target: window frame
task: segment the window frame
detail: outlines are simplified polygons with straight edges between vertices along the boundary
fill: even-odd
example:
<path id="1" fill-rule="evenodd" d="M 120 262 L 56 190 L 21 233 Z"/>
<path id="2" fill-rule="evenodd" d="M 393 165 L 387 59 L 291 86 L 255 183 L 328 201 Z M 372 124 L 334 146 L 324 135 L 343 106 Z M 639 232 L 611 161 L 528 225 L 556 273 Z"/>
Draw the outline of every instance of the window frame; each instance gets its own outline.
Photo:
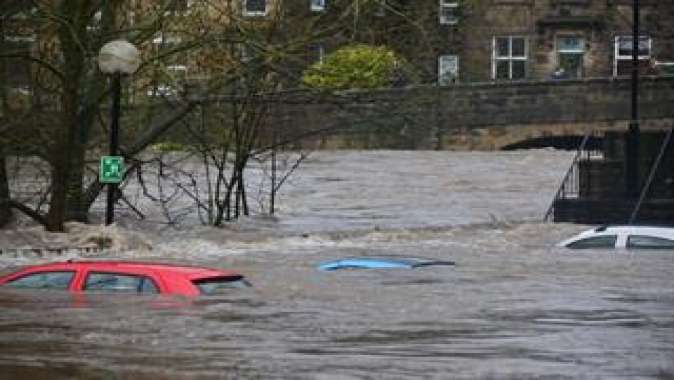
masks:
<path id="1" fill-rule="evenodd" d="M 633 41 L 633 36 L 624 34 L 622 35 L 616 35 L 614 38 L 613 70 L 613 77 L 619 77 L 618 70 L 619 62 L 627 61 L 631 62 L 632 58 L 632 52 L 628 55 L 623 55 L 619 54 L 620 50 L 620 43 L 622 39 L 629 39 L 632 44 L 632 50 L 634 47 Z M 650 60 L 652 56 L 652 46 L 653 40 L 651 36 L 646 34 L 640 34 L 639 37 L 639 44 L 642 39 L 647 39 L 647 43 L 648 55 L 642 55 L 638 54 L 638 62 L 646 61 Z"/>
<path id="2" fill-rule="evenodd" d="M 555 36 L 555 50 L 557 53 L 572 54 L 585 54 L 586 50 L 585 38 L 580 35 L 562 34 L 564 35 L 559 35 Z M 581 43 L 581 47 L 574 49 L 561 48 L 559 42 L 562 40 L 567 40 L 570 39 L 578 39 Z"/>
<path id="3" fill-rule="evenodd" d="M 179 86 L 162 81 L 158 81 L 154 84 L 154 79 L 146 93 L 147 96 L 155 97 L 172 96 L 178 96 L 181 90 Z M 179 36 L 167 36 L 160 32 L 152 41 L 154 49 L 157 55 L 161 55 L 163 49 L 169 49 L 182 43 L 182 38 Z M 183 80 L 187 77 L 188 67 L 186 64 L 179 63 L 165 65 L 166 72 L 181 73 Z"/>
<path id="4" fill-rule="evenodd" d="M 158 282 L 148 274 L 107 271 L 90 270 L 85 273 L 82 280 L 81 291 L 85 293 L 100 293 L 131 294 L 146 295 L 161 294 L 162 292 Z M 110 275 L 122 277 L 133 277 L 140 280 L 139 281 L 135 292 L 117 291 L 108 289 L 92 290 L 87 291 L 87 282 L 92 275 Z M 154 288 L 156 292 L 142 292 L 143 285 L 147 280 Z"/>
<path id="5" fill-rule="evenodd" d="M 0 41 L 5 48 L 10 44 L 16 44 L 17 48 L 20 44 L 25 46 L 15 50 L 22 53 L 12 58 L 8 57 L 0 58 L 1 59 L 25 59 L 23 58 L 18 58 L 19 55 L 23 56 L 24 51 L 26 58 L 32 56 L 37 40 L 36 34 L 20 35 L 9 34 L 4 36 L 4 40 Z M 21 68 L 23 79 L 27 79 L 25 83 L 18 83 L 18 86 L 11 83 L 11 82 L 16 80 L 16 75 L 9 75 L 13 78 L 8 81 L 7 88 L 13 90 L 17 90 L 27 95 L 32 93 L 33 81 L 31 67 L 32 63 L 24 63 L 26 64 L 14 65 Z M 9 64 L 6 68 L 8 71 L 8 75 L 13 65 Z"/>
<path id="6" fill-rule="evenodd" d="M 458 12 L 459 4 L 459 0 L 439 0 L 438 17 L 440 25 L 455 25 L 459 22 Z M 448 17 L 445 12 L 452 12 L 452 17 Z"/>
<path id="7" fill-rule="evenodd" d="M 529 42 L 527 36 L 521 35 L 507 35 L 505 36 L 494 36 L 492 40 L 492 80 L 496 81 L 501 80 L 515 81 L 516 80 L 524 80 L 527 78 L 527 74 L 529 55 Z M 508 62 L 508 79 L 497 78 L 497 67 L 499 62 L 504 62 Z M 524 62 L 524 74 L 523 78 L 513 78 L 513 62 Z M 504 56 L 498 55 L 497 46 L 497 41 L 500 39 L 508 39 L 508 55 Z M 524 46 L 524 50 L 523 55 L 513 55 L 513 39 L 522 39 Z"/>
<path id="8" fill-rule="evenodd" d="M 243 16 L 248 17 L 262 17 L 267 15 L 269 11 L 269 4 L 268 0 L 261 0 L 264 1 L 264 11 L 249 11 L 248 8 L 248 1 L 250 0 L 242 0 L 243 4 L 243 12 Z"/>
<path id="9" fill-rule="evenodd" d="M 325 47 L 323 43 L 317 43 L 313 44 L 310 44 L 308 48 L 309 48 L 309 57 L 311 57 L 309 64 L 311 65 L 316 64 L 323 64 L 326 56 L 326 52 Z"/>
<path id="10" fill-rule="evenodd" d="M 193 0 L 170 0 L 172 3 L 168 5 L 164 13 L 165 16 L 172 15 L 185 15 L 189 13 L 191 8 L 193 4 Z M 175 6 L 176 2 L 180 2 L 185 6 Z"/>
<path id="11" fill-rule="evenodd" d="M 161 97 L 168 96 L 172 97 L 179 96 L 183 90 L 182 86 L 173 84 L 163 81 L 159 82 L 152 84 L 151 88 L 147 90 L 147 96 L 156 97 Z M 180 73 L 183 78 L 183 82 L 187 76 L 188 68 L 186 65 L 178 64 L 171 65 L 166 65 L 166 72 Z"/>
<path id="12" fill-rule="evenodd" d="M 587 51 L 586 46 L 586 42 L 584 36 L 580 35 L 570 34 L 564 34 L 555 36 L 555 54 L 557 61 L 557 67 L 562 67 L 562 62 L 561 55 L 571 55 L 580 56 L 580 63 L 579 72 L 573 73 L 572 78 L 583 78 L 585 71 L 584 63 L 585 59 L 585 55 Z M 580 48 L 566 48 L 560 47 L 560 40 L 572 39 L 572 38 L 580 41 Z"/>
<path id="13" fill-rule="evenodd" d="M 460 57 L 455 54 L 445 54 L 438 56 L 438 74 L 437 81 L 438 85 L 449 85 L 455 81 L 457 81 L 459 77 L 460 61 Z M 454 63 L 455 71 L 443 70 L 447 64 L 445 59 L 454 59 Z"/>
<path id="14" fill-rule="evenodd" d="M 321 12 L 325 11 L 327 0 L 309 0 L 310 2 L 310 10 L 313 12 Z"/>

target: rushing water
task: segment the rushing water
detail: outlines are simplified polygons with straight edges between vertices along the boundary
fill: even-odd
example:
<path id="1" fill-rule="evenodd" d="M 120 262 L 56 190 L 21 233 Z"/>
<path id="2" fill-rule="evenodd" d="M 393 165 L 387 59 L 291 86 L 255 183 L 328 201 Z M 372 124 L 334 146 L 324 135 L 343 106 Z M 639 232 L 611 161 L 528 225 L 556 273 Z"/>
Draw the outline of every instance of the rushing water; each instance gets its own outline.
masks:
<path id="1" fill-rule="evenodd" d="M 544 223 L 540 220 L 572 156 L 564 152 L 542 150 L 501 153 L 399 152 L 320 152 L 307 162 L 281 194 L 278 218 L 252 218 L 235 231 L 197 227 L 148 234 L 155 248 L 151 251 L 109 252 L 108 257 L 153 259 L 239 269 L 255 286 L 226 296 L 190 300 L 158 297 L 79 296 L 50 292 L 0 291 L 0 378 L 95 378 L 370 379 L 575 378 L 674 378 L 674 252 L 570 251 L 553 247 L 556 242 L 588 226 Z M 388 270 L 319 272 L 315 268 L 320 262 L 340 257 L 373 254 L 428 257 L 456 260 L 456 267 L 429 267 L 412 270 Z M 0 257 L 0 269 L 37 260 L 23 257 Z M 138 231 L 156 231 L 154 227 L 126 221 Z"/>

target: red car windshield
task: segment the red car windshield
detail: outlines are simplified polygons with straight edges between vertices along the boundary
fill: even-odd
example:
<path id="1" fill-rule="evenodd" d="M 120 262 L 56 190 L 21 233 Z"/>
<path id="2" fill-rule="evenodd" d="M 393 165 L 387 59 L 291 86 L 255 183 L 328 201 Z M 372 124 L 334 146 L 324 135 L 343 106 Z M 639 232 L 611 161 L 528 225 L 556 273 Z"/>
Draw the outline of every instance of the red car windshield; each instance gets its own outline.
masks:
<path id="1" fill-rule="evenodd" d="M 222 276 L 220 277 L 212 277 L 199 279 L 193 281 L 194 285 L 199 289 L 202 295 L 209 295 L 226 294 L 230 289 L 237 288 L 247 288 L 252 286 L 243 276 Z"/>

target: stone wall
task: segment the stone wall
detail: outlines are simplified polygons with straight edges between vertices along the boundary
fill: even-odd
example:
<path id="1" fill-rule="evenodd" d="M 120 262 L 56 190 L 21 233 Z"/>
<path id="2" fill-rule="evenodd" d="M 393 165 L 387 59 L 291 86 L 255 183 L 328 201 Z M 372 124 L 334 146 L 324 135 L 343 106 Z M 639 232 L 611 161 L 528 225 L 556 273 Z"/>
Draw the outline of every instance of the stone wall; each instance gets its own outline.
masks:
<path id="1" fill-rule="evenodd" d="M 625 79 L 602 78 L 581 80 L 528 82 L 504 84 L 469 84 L 439 91 L 442 110 L 450 115 L 455 125 L 468 127 L 496 125 L 547 123 L 595 122 L 617 120 L 626 120 L 630 118 L 631 82 Z M 674 77 L 644 77 L 640 83 L 640 117 L 644 119 L 674 118 Z"/>
<path id="2" fill-rule="evenodd" d="M 624 130 L 630 118 L 631 82 L 627 79 L 597 78 L 579 80 L 462 84 L 450 87 L 435 87 L 396 89 L 357 96 L 358 101 L 337 111 L 324 104 L 318 105 L 287 106 L 289 125 L 306 130 L 341 124 L 345 131 L 336 136 L 314 140 L 329 148 L 394 148 L 417 149 L 497 149 L 520 140 L 542 136 L 583 134 L 589 130 Z M 674 77 L 644 77 L 640 85 L 640 117 L 643 129 L 671 127 L 674 122 Z"/>

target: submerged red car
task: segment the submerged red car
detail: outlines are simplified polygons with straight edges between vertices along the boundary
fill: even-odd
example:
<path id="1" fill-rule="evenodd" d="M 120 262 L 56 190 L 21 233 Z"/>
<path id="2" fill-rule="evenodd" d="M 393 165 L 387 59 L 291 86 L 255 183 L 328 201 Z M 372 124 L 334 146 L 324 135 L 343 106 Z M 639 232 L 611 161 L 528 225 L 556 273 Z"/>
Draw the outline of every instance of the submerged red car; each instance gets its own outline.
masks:
<path id="1" fill-rule="evenodd" d="M 74 293 L 101 292 L 140 294 L 159 294 L 193 296 L 219 294 L 227 289 L 251 286 L 242 275 L 234 271 L 190 266 L 141 262 L 109 261 L 70 261 L 30 266 L 10 274 L 0 277 L 0 287 L 38 289 L 54 289 L 67 290 Z"/>

